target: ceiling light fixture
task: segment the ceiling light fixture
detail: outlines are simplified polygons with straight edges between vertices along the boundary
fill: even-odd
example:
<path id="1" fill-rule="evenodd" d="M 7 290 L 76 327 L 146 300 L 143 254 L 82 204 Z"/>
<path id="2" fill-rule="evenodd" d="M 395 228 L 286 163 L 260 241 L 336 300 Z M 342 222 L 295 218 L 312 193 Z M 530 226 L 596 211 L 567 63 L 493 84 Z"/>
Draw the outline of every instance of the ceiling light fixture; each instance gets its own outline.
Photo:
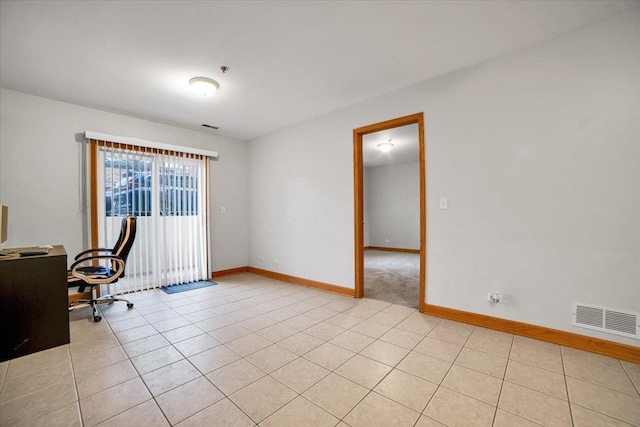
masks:
<path id="1" fill-rule="evenodd" d="M 391 139 L 388 140 L 390 141 L 378 144 L 377 146 L 382 152 L 386 152 L 390 151 L 394 144 L 391 143 Z"/>
<path id="2" fill-rule="evenodd" d="M 219 84 L 215 80 L 205 77 L 193 77 L 189 82 L 192 89 L 197 93 L 204 97 L 212 95 L 219 89 Z"/>

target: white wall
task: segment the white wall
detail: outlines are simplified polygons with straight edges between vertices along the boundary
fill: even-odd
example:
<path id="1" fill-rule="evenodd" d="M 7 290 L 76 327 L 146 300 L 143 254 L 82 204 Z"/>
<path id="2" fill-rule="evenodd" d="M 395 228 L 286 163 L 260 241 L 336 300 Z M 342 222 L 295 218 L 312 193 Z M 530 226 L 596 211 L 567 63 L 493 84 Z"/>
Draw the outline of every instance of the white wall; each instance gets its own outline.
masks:
<path id="1" fill-rule="evenodd" d="M 640 311 L 640 69 L 640 10 L 509 55 L 304 122 L 249 142 L 249 265 L 352 288 L 354 282 L 352 129 L 420 111 L 425 113 L 426 134 L 428 270 L 427 303 L 525 322 L 636 345 L 639 341 L 570 326 L 571 301 Z M 491 309 L 485 300 L 488 290 L 502 291 L 506 302 Z M 449 210 L 438 210 L 438 198 L 448 196 Z"/>
<path id="2" fill-rule="evenodd" d="M 364 168 L 365 220 L 365 246 L 371 246 L 406 249 L 420 249 L 420 187 L 419 162 L 413 162 Z"/>
<path id="3" fill-rule="evenodd" d="M 76 134 L 89 130 L 109 134 L 133 137 L 160 142 L 220 151 L 220 160 L 211 162 L 212 239 L 213 255 L 212 271 L 247 265 L 247 144 L 242 141 L 101 111 L 47 99 L 1 88 L 0 99 L 0 202 L 9 206 L 9 240 L 3 247 L 18 247 L 45 244 L 64 244 L 70 259 L 82 249 L 83 243 L 80 170 L 81 158 L 81 144 L 76 141 Z M 227 214 L 219 214 L 221 205 L 227 206 Z"/>

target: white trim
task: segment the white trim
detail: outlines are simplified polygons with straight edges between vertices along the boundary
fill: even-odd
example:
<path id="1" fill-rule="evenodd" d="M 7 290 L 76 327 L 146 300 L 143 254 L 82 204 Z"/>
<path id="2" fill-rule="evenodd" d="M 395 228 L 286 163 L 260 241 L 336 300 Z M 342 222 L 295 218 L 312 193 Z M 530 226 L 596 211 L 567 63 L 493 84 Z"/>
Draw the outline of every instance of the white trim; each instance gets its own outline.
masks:
<path id="1" fill-rule="evenodd" d="M 127 144 L 143 147 L 181 152 L 191 154 L 195 154 L 217 159 L 219 155 L 217 151 L 213 151 L 181 146 L 174 145 L 156 142 L 130 137 L 125 137 L 105 134 L 89 131 L 85 131 L 85 138 L 90 139 Z"/>

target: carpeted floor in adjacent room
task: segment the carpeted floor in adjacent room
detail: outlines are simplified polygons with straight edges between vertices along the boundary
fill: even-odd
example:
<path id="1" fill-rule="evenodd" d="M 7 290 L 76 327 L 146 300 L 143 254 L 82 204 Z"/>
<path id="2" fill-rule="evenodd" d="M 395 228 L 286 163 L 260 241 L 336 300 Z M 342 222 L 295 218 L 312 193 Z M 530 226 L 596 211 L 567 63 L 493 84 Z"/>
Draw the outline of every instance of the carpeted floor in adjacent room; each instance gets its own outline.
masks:
<path id="1" fill-rule="evenodd" d="M 418 308 L 419 292 L 419 283 L 420 261 L 419 254 L 373 250 L 369 249 L 364 252 L 365 258 L 365 297 L 414 308 Z"/>

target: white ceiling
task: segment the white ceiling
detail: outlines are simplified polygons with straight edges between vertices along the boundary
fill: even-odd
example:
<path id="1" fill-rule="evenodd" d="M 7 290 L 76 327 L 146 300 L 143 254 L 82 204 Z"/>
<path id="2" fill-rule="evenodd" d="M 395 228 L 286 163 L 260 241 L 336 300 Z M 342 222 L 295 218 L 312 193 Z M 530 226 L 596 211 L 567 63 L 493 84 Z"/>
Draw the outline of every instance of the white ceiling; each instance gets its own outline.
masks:
<path id="1" fill-rule="evenodd" d="M 118 113 L 202 130 L 201 123 L 219 126 L 220 130 L 211 132 L 249 140 L 294 123 L 459 69 L 578 29 L 637 8 L 639 1 L 405 1 L 236 2 L 230 1 L 0 1 L 0 83 L 2 87 Z M 188 80 L 196 75 L 217 79 L 222 87 L 213 98 L 199 98 L 188 90 Z M 230 71 L 223 76 L 219 68 L 227 65 Z"/>
<path id="2" fill-rule="evenodd" d="M 418 124 L 413 124 L 364 135 L 363 136 L 363 167 L 374 167 L 400 163 L 417 162 L 419 159 Z M 377 145 L 383 142 L 388 142 L 390 139 L 393 145 L 390 151 L 386 152 L 380 151 Z"/>

